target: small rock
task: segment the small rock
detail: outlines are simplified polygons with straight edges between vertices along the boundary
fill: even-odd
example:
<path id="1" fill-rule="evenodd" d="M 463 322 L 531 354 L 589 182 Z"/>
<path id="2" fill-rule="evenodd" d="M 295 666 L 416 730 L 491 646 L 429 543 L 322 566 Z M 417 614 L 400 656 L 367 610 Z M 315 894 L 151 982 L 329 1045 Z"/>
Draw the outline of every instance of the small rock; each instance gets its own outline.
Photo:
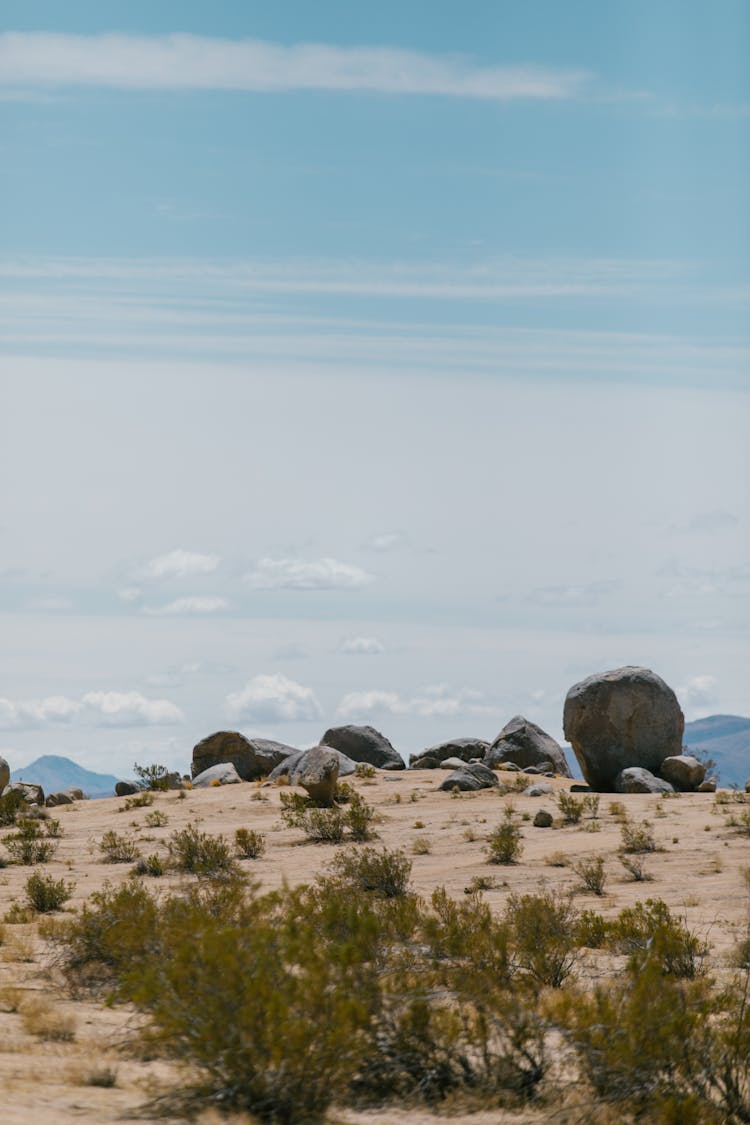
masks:
<path id="1" fill-rule="evenodd" d="M 553 816 L 548 810 L 539 808 L 536 813 L 532 823 L 536 827 L 547 828 L 552 826 L 553 822 Z"/>
<path id="2" fill-rule="evenodd" d="M 192 788 L 205 788 L 214 786 L 240 783 L 242 780 L 233 763 L 220 763 L 211 766 L 194 777 L 192 783 Z"/>
<path id="3" fill-rule="evenodd" d="M 84 800 L 85 796 L 83 790 L 78 787 L 70 787 L 64 791 L 64 792 L 71 797 L 73 801 L 77 801 Z"/>
<path id="4" fill-rule="evenodd" d="M 541 781 L 531 785 L 524 790 L 524 795 L 531 797 L 537 797 L 549 795 L 553 793 L 553 787 L 549 782 Z"/>
<path id="5" fill-rule="evenodd" d="M 62 805 L 66 805 L 73 804 L 73 798 L 68 793 L 62 792 L 56 792 L 58 793 L 49 794 L 46 799 L 46 807 L 56 807 Z"/>
<path id="6" fill-rule="evenodd" d="M 711 779 L 707 779 L 700 783 L 697 789 L 697 792 L 713 793 L 716 792 L 717 784 L 715 780 Z"/>
<path id="7" fill-rule="evenodd" d="M 140 788 L 136 783 L 122 780 L 116 782 L 115 789 L 115 795 L 119 797 L 127 796 L 136 794 L 140 792 Z"/>
<path id="8" fill-rule="evenodd" d="M 622 793 L 661 793 L 674 792 L 674 787 L 668 782 L 655 776 L 643 767 L 628 767 L 620 772 L 615 779 L 615 792 Z"/>
<path id="9" fill-rule="evenodd" d="M 705 766 L 692 755 L 676 755 L 664 758 L 659 771 L 661 777 L 672 784 L 677 789 L 687 792 L 696 790 L 705 777 Z"/>
<path id="10" fill-rule="evenodd" d="M 525 772 L 515 762 L 504 760 L 499 762 L 495 768 L 499 770 L 510 772 Z"/>
<path id="11" fill-rule="evenodd" d="M 455 756 L 453 757 L 448 757 L 439 763 L 439 768 L 454 770 L 463 768 L 466 763 L 461 759 Z"/>
<path id="12" fill-rule="evenodd" d="M 309 751 L 305 756 L 305 763 L 298 776 L 297 783 L 306 790 L 311 800 L 318 806 L 332 807 L 334 803 L 334 795 L 339 774 L 339 763 L 337 752 L 322 745 Z"/>
<path id="13" fill-rule="evenodd" d="M 498 778 L 492 770 L 480 763 L 474 764 L 467 763 L 449 775 L 438 787 L 440 791 L 450 791 L 456 788 L 462 791 L 472 791 L 499 786 Z"/>

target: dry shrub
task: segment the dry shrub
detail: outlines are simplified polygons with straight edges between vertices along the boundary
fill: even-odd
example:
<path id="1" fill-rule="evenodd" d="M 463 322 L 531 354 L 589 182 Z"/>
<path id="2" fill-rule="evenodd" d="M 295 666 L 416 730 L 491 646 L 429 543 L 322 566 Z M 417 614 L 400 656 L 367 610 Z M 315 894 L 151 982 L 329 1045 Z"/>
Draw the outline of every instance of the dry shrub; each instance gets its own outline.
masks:
<path id="1" fill-rule="evenodd" d="M 49 998 L 38 996 L 23 1001 L 20 1012 L 24 1029 L 27 1033 L 48 1041 L 72 1041 L 75 1036 L 75 1020 L 71 1015 L 65 1012 Z"/>

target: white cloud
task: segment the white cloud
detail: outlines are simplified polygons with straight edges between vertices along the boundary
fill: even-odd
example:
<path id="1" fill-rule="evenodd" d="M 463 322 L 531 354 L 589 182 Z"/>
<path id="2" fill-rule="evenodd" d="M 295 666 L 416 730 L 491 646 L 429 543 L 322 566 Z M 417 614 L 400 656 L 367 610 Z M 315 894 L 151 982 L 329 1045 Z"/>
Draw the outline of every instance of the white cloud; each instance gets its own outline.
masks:
<path id="1" fill-rule="evenodd" d="M 158 616 L 198 615 L 215 613 L 227 608 L 229 603 L 225 598 L 214 596 L 185 596 L 159 607 L 144 607 L 143 612 L 149 615 Z"/>
<path id="2" fill-rule="evenodd" d="M 621 587 L 621 583 L 616 580 L 601 580 L 586 584 L 572 585 L 549 586 L 537 588 L 530 593 L 527 600 L 535 604 L 547 607 L 570 607 L 592 606 L 598 604 L 602 596 L 615 591 Z"/>
<path id="3" fill-rule="evenodd" d="M 703 674 L 691 677 L 677 689 L 677 694 L 684 707 L 688 709 L 705 708 L 715 705 L 719 702 L 718 687 L 718 681 L 713 675 Z"/>
<path id="4" fill-rule="evenodd" d="M 378 655 L 385 652 L 385 647 L 381 641 L 376 637 L 370 636 L 358 636 L 349 638 L 343 641 L 339 648 L 339 652 L 349 655 Z"/>
<path id="5" fill-rule="evenodd" d="M 526 66 L 481 66 L 459 56 L 440 56 L 388 47 L 343 47 L 316 43 L 285 46 L 259 40 L 230 40 L 181 34 L 151 37 L 112 33 L 87 36 L 44 32 L 8 32 L 0 36 L 0 80 L 4 86 L 80 85 L 126 89 L 214 89 L 274 92 L 296 90 L 361 91 L 395 94 L 437 95 L 498 100 L 531 99 L 567 99 L 579 96 L 589 76 L 585 72 Z"/>
<path id="6" fill-rule="evenodd" d="M 378 552 L 387 552 L 402 545 L 405 540 L 405 536 L 400 532 L 389 532 L 375 535 L 365 542 L 364 547 L 366 549 Z"/>
<path id="7" fill-rule="evenodd" d="M 220 556 L 213 554 L 205 554 L 187 551 L 179 548 L 155 557 L 138 568 L 136 572 L 138 579 L 142 581 L 156 581 L 208 574 L 215 572 L 221 561 Z"/>
<path id="8" fill-rule="evenodd" d="M 363 719 L 381 714 L 411 715 L 423 718 L 450 717 L 458 715 L 491 714 L 493 710 L 485 700 L 482 694 L 472 689 L 462 689 L 452 695 L 446 685 L 433 685 L 424 689 L 418 694 L 410 698 L 401 697 L 398 693 L 378 690 L 349 693 L 341 701 L 337 709 L 338 716 L 347 719 Z"/>
<path id="9" fill-rule="evenodd" d="M 14 701 L 0 697 L 0 729 L 16 729 L 66 726 L 75 723 L 112 726 L 129 726 L 170 724 L 184 722 L 184 715 L 177 706 L 165 699 L 149 699 L 138 693 L 102 692 L 88 692 L 79 700 L 61 696 L 52 696 L 37 700 Z"/>
<path id="10" fill-rule="evenodd" d="M 257 589 L 282 589 L 313 590 L 356 589 L 367 585 L 374 580 L 374 576 L 360 568 L 329 557 L 308 561 L 290 558 L 280 559 L 263 558 L 258 561 L 255 570 L 245 575 L 245 580 Z"/>
<path id="11" fill-rule="evenodd" d="M 322 718 L 322 709 L 312 689 L 304 686 L 280 674 L 256 676 L 239 692 L 226 696 L 226 709 L 232 719 L 253 722 L 292 721 L 307 721 Z"/>
<path id="12" fill-rule="evenodd" d="M 117 591 L 117 596 L 124 602 L 129 604 L 139 600 L 142 595 L 142 590 L 136 586 L 128 586 L 122 588 Z"/>

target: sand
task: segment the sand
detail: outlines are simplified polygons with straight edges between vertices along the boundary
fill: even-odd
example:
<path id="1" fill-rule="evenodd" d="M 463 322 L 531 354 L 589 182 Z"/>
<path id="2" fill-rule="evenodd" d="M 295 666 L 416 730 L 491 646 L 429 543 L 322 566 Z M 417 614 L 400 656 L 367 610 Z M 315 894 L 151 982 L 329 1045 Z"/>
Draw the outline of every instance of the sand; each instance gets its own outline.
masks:
<path id="1" fill-rule="evenodd" d="M 727 815 L 744 811 L 731 795 L 691 794 L 660 800 L 652 795 L 601 796 L 598 819 L 562 827 L 554 796 L 501 795 L 492 790 L 457 796 L 436 791 L 442 771 L 407 771 L 351 781 L 378 813 L 379 843 L 412 851 L 415 839 L 428 841 L 429 853 L 413 855 L 412 885 L 425 896 L 440 884 L 458 898 L 475 876 L 492 876 L 497 884 L 484 897 L 499 912 L 510 893 L 554 889 L 576 891 L 576 904 L 611 915 L 640 899 L 658 895 L 709 943 L 711 971 L 726 971 L 729 951 L 744 933 L 748 918 L 748 894 L 741 870 L 750 864 L 750 838 L 727 823 Z M 180 1082 L 180 1070 L 164 1062 L 139 1060 L 121 1050 L 136 1017 L 131 1009 L 69 998 L 61 986 L 53 964 L 53 948 L 38 935 L 37 923 L 6 924 L 0 952 L 0 1073 L 4 1124 L 131 1121 L 144 1100 Z M 279 788 L 246 784 L 156 796 L 152 807 L 126 810 L 124 799 L 85 801 L 50 811 L 64 829 L 56 856 L 40 870 L 75 883 L 75 891 L 65 910 L 79 908 L 92 892 L 127 878 L 131 865 L 103 863 L 97 845 L 108 828 L 133 836 L 144 854 L 162 850 L 170 833 L 194 821 L 204 831 L 230 836 L 242 825 L 266 834 L 267 850 L 262 858 L 242 863 L 267 888 L 310 880 L 326 869 L 337 847 L 309 843 L 300 831 L 284 827 L 279 817 Z M 660 851 L 644 857 L 652 882 L 634 882 L 616 858 L 621 841 L 620 821 L 609 809 L 613 800 L 624 806 L 631 821 L 650 819 Z M 512 867 L 487 864 L 485 839 L 511 802 L 522 819 L 523 855 Z M 352 1125 L 426 1125 L 439 1119 L 425 1110 L 360 1112 L 337 1111 L 331 1119 Z M 604 856 L 608 879 L 603 897 L 579 891 L 580 882 L 569 866 L 553 866 L 551 859 Z M 68 1018 L 73 1037 L 66 1041 L 47 1040 L 24 1020 L 23 1010 L 36 998 L 53 1018 Z M 11 865 L 0 870 L 0 918 L 17 901 L 21 902 L 31 868 Z M 452 1117 L 456 1123 L 533 1122 L 555 1120 L 550 1107 L 518 1114 L 498 1110 Z M 556 815 L 554 828 L 533 828 L 531 818 L 541 806 Z M 169 818 L 164 827 L 147 827 L 146 818 L 155 809 Z M 111 1087 L 90 1084 L 108 1071 L 116 1078 Z M 163 886 L 181 882 L 171 875 L 149 884 Z M 571 782 L 555 779 L 553 788 L 567 790 Z"/>

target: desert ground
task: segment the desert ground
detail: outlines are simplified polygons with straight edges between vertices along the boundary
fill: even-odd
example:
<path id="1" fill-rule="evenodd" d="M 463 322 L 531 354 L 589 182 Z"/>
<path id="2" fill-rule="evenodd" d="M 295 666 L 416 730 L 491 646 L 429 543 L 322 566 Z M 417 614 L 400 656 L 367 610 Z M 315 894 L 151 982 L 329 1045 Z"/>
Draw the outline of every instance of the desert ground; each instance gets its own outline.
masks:
<path id="1" fill-rule="evenodd" d="M 720 975 L 748 923 L 748 894 L 741 870 L 750 863 L 750 838 L 729 823 L 737 798 L 730 792 L 672 795 L 602 795 L 596 820 L 587 815 L 576 825 L 564 825 L 554 796 L 570 789 L 570 780 L 554 779 L 554 793 L 540 796 L 489 790 L 460 794 L 437 792 L 442 771 L 378 772 L 374 779 L 347 778 L 377 810 L 378 844 L 405 849 L 413 861 L 412 884 L 425 897 L 440 884 L 458 898 L 476 876 L 493 877 L 494 885 L 483 893 L 488 903 L 500 912 L 509 893 L 557 889 L 574 893 L 578 906 L 593 908 L 608 916 L 641 898 L 660 897 L 709 943 L 711 971 Z M 287 828 L 280 819 L 280 788 L 254 783 L 157 794 L 151 808 L 127 808 L 122 798 L 80 802 L 49 811 L 61 823 L 62 833 L 55 857 L 40 869 L 10 863 L 0 870 L 0 918 L 5 917 L 0 948 L 0 1073 L 4 1125 L 24 1125 L 41 1120 L 51 1123 L 133 1121 L 144 1101 L 182 1081 L 178 1067 L 160 1061 L 139 1059 L 126 1045 L 136 1017 L 130 1008 L 74 999 L 67 994 L 55 965 L 55 947 L 39 934 L 39 920 L 15 922 L 6 917 L 14 903 L 23 903 L 26 880 L 34 869 L 75 883 L 75 891 L 63 911 L 77 911 L 93 891 L 128 878 L 132 864 L 103 862 L 97 845 L 109 828 L 133 838 L 144 855 L 164 850 L 169 834 L 193 822 L 203 831 L 231 836 L 242 825 L 265 834 L 266 854 L 241 864 L 267 888 L 312 880 L 326 868 L 338 848 L 309 842 L 299 830 Z M 632 821 L 650 820 L 660 850 L 644 857 L 652 882 L 635 882 L 620 864 L 621 822 L 610 803 L 619 801 Z M 509 803 L 514 806 L 522 829 L 523 854 L 516 865 L 489 865 L 484 841 Z M 338 1111 L 330 1120 L 353 1125 L 425 1125 L 439 1118 L 423 1110 L 362 1112 Z M 519 1114 L 499 1110 L 457 1114 L 452 1120 L 463 1123 L 555 1121 L 556 1109 L 547 1105 Z M 604 857 L 608 879 L 603 896 L 584 891 L 569 862 L 597 854 Z M 612 971 L 612 965 L 593 954 L 581 971 L 594 979 Z M 548 809 L 556 820 L 551 828 L 535 828 L 531 822 L 538 808 Z M 176 886 L 186 877 L 170 875 L 149 882 L 150 886 Z M 154 828 L 145 823 L 155 809 L 166 815 L 166 824 Z M 61 1018 L 68 1038 L 47 1037 Z"/>

